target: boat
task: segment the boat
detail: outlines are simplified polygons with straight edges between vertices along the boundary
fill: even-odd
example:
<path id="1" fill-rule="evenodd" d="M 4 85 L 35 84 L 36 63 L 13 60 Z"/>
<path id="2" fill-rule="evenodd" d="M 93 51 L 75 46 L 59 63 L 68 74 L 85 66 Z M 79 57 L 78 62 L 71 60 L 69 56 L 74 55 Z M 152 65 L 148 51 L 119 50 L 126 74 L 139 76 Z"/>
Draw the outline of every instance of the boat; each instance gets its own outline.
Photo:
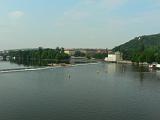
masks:
<path id="1" fill-rule="evenodd" d="M 160 64 L 156 63 L 151 63 L 153 64 L 149 64 L 149 68 L 156 69 L 160 69 Z"/>
<path id="2" fill-rule="evenodd" d="M 156 64 L 151 64 L 150 63 L 149 68 L 156 68 Z"/>

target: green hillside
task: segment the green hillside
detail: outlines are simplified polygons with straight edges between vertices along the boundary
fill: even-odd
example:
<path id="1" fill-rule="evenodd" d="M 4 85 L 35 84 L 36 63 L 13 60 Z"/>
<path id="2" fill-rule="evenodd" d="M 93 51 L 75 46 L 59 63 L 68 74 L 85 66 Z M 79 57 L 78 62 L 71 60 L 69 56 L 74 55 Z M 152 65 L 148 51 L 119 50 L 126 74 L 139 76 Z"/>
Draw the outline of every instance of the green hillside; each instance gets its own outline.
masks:
<path id="1" fill-rule="evenodd" d="M 119 51 L 123 53 L 123 58 L 126 60 L 131 60 L 135 62 L 150 62 L 148 63 L 155 62 L 160 62 L 160 34 L 155 34 L 153 35 L 146 35 L 138 37 L 137 37 L 126 43 L 121 45 L 114 48 L 113 51 Z"/>

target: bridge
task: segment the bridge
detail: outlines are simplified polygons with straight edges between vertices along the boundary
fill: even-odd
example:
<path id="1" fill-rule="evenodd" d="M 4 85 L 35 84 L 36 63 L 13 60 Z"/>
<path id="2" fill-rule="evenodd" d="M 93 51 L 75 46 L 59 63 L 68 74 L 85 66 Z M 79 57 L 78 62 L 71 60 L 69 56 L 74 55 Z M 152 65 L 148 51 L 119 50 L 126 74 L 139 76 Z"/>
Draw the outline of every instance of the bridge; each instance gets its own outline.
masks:
<path id="1" fill-rule="evenodd" d="M 8 54 L 8 51 L 0 51 L 0 61 L 8 61 L 10 57 Z"/>
<path id="2" fill-rule="evenodd" d="M 9 53 L 11 51 L 17 51 L 21 50 L 22 51 L 27 50 L 31 50 L 35 49 L 35 50 L 39 48 L 35 48 L 29 49 L 31 48 L 26 48 L 24 49 L 12 49 L 8 50 L 0 51 L 0 61 L 9 61 L 10 58 Z"/>

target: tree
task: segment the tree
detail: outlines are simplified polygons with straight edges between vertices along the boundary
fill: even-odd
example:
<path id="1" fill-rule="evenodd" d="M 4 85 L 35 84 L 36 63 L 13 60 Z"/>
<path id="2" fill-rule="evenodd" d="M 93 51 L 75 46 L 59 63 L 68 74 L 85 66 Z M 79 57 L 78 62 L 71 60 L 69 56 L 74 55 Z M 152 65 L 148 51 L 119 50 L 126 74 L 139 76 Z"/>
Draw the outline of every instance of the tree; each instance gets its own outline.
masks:
<path id="1" fill-rule="evenodd" d="M 74 55 L 76 57 L 85 57 L 85 53 L 84 53 L 80 51 L 76 51 Z"/>
<path id="2" fill-rule="evenodd" d="M 68 54 L 64 53 L 64 48 L 60 48 L 58 47 L 55 49 L 48 49 L 50 48 L 45 49 L 41 48 L 29 50 L 19 51 L 10 51 L 9 54 L 11 57 L 11 58 L 16 57 L 16 60 L 12 59 L 10 60 L 18 63 L 25 63 L 23 64 L 33 63 L 39 65 L 46 65 L 50 63 L 55 63 L 53 62 L 59 63 L 63 62 L 68 63 L 70 56 Z"/>

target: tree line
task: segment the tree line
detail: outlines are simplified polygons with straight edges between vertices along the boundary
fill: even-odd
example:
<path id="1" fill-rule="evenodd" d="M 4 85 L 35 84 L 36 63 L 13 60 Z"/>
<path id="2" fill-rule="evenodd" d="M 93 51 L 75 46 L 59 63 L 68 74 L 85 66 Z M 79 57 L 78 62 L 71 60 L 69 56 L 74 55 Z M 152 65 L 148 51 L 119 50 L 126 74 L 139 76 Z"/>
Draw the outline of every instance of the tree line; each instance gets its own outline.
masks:
<path id="1" fill-rule="evenodd" d="M 149 47 L 145 47 L 142 45 L 140 49 L 130 50 L 125 50 L 121 51 L 123 54 L 123 59 L 126 60 L 131 60 L 132 62 L 141 63 L 148 62 L 146 63 L 151 63 L 155 62 L 160 63 L 160 46 Z"/>
<path id="2" fill-rule="evenodd" d="M 9 50 L 10 61 L 20 63 L 31 63 L 31 62 L 35 64 L 41 64 L 46 65 L 52 63 L 68 63 L 69 61 L 70 56 L 64 52 L 64 48 L 61 48 L 57 47 L 56 49 L 52 49 L 48 48 L 44 49 L 41 47 L 37 48 L 39 49 L 26 50 L 10 51 Z"/>
<path id="3" fill-rule="evenodd" d="M 160 46 L 158 47 L 151 47 L 147 48 L 142 51 L 137 52 L 133 52 L 132 55 L 131 60 L 134 62 L 141 63 L 139 62 L 143 63 L 144 62 L 151 63 L 155 62 L 160 63 Z"/>

